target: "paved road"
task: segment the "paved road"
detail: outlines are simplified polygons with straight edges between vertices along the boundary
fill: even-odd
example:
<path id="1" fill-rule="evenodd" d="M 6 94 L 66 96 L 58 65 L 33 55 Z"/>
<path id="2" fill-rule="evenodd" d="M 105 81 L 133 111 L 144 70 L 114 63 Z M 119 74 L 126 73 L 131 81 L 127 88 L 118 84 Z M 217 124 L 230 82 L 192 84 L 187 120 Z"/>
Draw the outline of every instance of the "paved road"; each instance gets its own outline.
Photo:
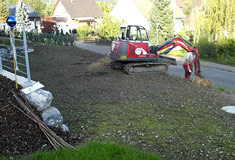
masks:
<path id="1" fill-rule="evenodd" d="M 235 67 L 227 66 L 205 61 L 201 61 L 201 65 L 202 77 L 203 75 L 206 79 L 211 81 L 213 86 L 217 86 L 217 87 L 221 86 L 231 90 L 235 90 Z M 75 45 L 80 48 L 81 48 L 95 52 L 105 55 L 109 55 L 109 53 L 110 47 L 106 46 L 100 46 L 93 43 L 84 43 L 76 42 Z M 181 58 L 176 58 L 177 62 L 177 66 L 174 66 L 170 65 L 168 69 L 168 73 L 172 75 L 178 76 L 184 78 L 184 71 L 182 67 L 182 65 Z M 193 78 L 192 75 L 191 78 Z"/>

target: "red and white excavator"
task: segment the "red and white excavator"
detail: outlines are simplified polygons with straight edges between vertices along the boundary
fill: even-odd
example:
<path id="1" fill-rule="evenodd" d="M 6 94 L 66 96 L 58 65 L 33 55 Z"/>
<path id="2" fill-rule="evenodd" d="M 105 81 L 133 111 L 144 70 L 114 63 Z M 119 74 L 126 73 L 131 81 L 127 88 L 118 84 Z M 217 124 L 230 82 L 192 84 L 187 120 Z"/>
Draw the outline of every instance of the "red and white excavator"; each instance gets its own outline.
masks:
<path id="1" fill-rule="evenodd" d="M 200 65 L 198 49 L 192 44 L 184 39 L 180 36 L 176 36 L 166 41 L 162 44 L 157 46 L 149 46 L 149 39 L 148 34 L 146 30 L 143 26 L 135 25 L 121 25 L 119 34 L 116 39 L 112 42 L 110 50 L 110 56 L 113 61 L 111 63 L 111 68 L 123 68 L 125 73 L 130 74 L 146 72 L 166 72 L 168 69 L 168 64 L 176 65 L 176 59 L 164 56 L 166 54 L 170 52 L 174 47 L 180 46 L 184 49 L 189 52 L 196 52 L 196 57 L 194 63 L 195 76 L 200 76 Z"/>

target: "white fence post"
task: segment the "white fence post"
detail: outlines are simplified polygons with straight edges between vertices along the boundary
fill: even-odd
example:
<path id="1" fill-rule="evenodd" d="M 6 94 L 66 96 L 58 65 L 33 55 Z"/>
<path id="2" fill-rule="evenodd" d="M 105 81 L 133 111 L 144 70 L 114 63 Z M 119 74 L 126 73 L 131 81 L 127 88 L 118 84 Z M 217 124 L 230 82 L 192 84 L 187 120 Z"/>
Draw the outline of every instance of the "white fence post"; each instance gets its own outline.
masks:
<path id="1" fill-rule="evenodd" d="M 26 24 L 22 23 L 23 29 L 23 34 L 24 48 L 25 55 L 26 69 L 27 73 L 28 83 L 31 83 L 31 79 L 30 70 L 29 63 L 28 54 L 27 43 L 25 29 L 25 25 Z"/>
<path id="2" fill-rule="evenodd" d="M 2 72 L 2 55 L 0 53 L 0 72 Z"/>

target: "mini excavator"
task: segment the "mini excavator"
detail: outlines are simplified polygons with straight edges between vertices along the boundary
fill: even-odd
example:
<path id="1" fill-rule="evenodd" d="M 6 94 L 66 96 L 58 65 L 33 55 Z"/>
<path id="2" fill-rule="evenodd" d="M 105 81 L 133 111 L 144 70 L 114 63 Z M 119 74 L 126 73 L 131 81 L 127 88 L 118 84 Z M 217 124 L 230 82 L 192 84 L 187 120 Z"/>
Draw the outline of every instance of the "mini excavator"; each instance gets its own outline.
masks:
<path id="1" fill-rule="evenodd" d="M 146 30 L 143 26 L 137 25 L 121 25 L 120 29 L 119 34 L 114 41 L 112 41 L 110 52 L 110 57 L 112 61 L 110 65 L 112 69 L 122 68 L 126 74 L 131 74 L 149 72 L 167 72 L 169 64 L 176 65 L 176 59 L 165 56 L 168 53 L 175 47 L 180 46 L 188 52 L 196 52 L 196 57 L 194 62 L 195 76 L 200 76 L 200 63 L 198 49 L 192 44 L 178 35 L 164 42 L 163 44 L 155 46 L 149 46 L 149 39 L 148 34 Z"/>

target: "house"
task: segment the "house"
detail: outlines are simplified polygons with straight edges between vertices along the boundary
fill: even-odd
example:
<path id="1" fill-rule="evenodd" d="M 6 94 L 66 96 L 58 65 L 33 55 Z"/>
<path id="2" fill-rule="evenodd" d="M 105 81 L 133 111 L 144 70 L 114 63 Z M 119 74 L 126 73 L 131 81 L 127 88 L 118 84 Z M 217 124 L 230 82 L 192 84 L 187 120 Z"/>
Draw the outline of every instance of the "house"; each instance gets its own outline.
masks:
<path id="1" fill-rule="evenodd" d="M 41 19 L 39 15 L 38 17 L 38 15 L 34 10 L 29 4 L 25 4 L 25 6 L 29 13 L 29 20 L 31 24 L 30 30 L 40 30 L 40 25 Z M 10 16 L 14 16 L 15 18 L 16 10 L 16 6 L 18 5 L 14 4 L 7 4 L 6 7 L 8 8 L 10 15 Z"/>
<path id="2" fill-rule="evenodd" d="M 182 30 L 180 29 L 183 29 L 184 25 L 183 21 L 184 21 L 186 17 L 184 13 L 183 14 L 183 10 L 186 6 L 183 1 L 184 0 L 172 0 L 173 15 L 174 19 L 174 29 L 176 33 L 178 33 Z"/>
<path id="3" fill-rule="evenodd" d="M 140 25 L 144 26 L 147 30 L 151 27 L 149 22 L 150 16 L 149 14 L 152 8 L 152 3 L 154 3 L 150 0 L 118 0 L 118 1 L 116 5 L 110 14 L 110 16 L 112 16 L 120 20 L 124 20 L 129 24 L 133 24 Z M 184 13 L 183 15 L 183 11 L 184 7 L 186 7 L 182 0 L 171 0 L 171 6 L 173 11 L 174 25 L 174 29 L 177 34 L 183 27 L 183 21 L 185 17 Z"/>
<path id="4" fill-rule="evenodd" d="M 186 29 L 189 30 L 193 30 L 194 28 L 195 22 L 199 12 L 202 5 L 202 0 L 195 0 L 193 4 L 192 9 L 187 19 L 186 26 L 187 24 Z"/>
<path id="5" fill-rule="evenodd" d="M 52 14 L 52 19 L 57 23 L 59 30 L 63 29 L 63 32 L 68 32 L 74 29 L 77 29 L 79 25 L 86 24 L 87 24 L 93 28 L 95 28 L 96 24 L 100 22 L 103 15 L 103 13 L 93 0 L 57 0 L 56 5 Z"/>
<path id="6" fill-rule="evenodd" d="M 137 6 L 133 0 L 119 0 L 113 10 L 111 11 L 110 16 L 114 17 L 115 18 L 120 20 L 120 21 L 124 20 L 127 24 L 141 25 L 145 27 L 148 31 L 149 27 L 149 24 L 148 19 L 144 15 L 141 11 Z M 144 10 L 150 10 L 150 8 L 146 9 Z"/>

